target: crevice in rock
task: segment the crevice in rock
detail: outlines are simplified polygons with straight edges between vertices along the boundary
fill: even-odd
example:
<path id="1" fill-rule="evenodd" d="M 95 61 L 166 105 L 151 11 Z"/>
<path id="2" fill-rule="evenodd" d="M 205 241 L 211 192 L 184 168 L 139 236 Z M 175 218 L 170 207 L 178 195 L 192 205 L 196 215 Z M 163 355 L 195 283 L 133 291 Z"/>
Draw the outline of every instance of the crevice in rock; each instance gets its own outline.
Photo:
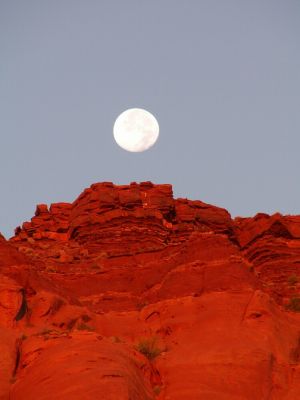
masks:
<path id="1" fill-rule="evenodd" d="M 163 215 L 165 220 L 170 223 L 173 223 L 176 219 L 176 212 L 175 207 L 172 207 L 169 211 L 164 213 Z"/>
<path id="2" fill-rule="evenodd" d="M 15 361 L 15 365 L 14 367 L 12 376 L 15 377 L 16 374 L 20 363 L 21 355 L 21 341 L 19 340 L 17 340 L 16 345 L 16 350 Z"/>
<path id="3" fill-rule="evenodd" d="M 23 287 L 21 290 L 20 288 L 20 292 L 22 296 L 22 302 L 19 310 L 14 319 L 16 320 L 14 321 L 18 321 L 20 320 L 26 315 L 28 308 L 26 299 L 25 290 Z"/>

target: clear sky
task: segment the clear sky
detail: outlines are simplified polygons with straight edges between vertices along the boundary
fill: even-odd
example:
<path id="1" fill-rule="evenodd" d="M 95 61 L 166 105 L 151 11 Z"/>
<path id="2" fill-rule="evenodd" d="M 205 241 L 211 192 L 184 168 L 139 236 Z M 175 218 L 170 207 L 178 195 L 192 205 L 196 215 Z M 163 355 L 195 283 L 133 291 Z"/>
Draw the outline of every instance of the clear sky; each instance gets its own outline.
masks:
<path id="1" fill-rule="evenodd" d="M 148 180 L 158 183 L 173 183 L 174 196 L 197 199 L 226 208 L 233 215 L 251 216 L 258 212 L 300 214 L 300 2 L 296 0 L 97 0 L 0 0 L 0 179 L 1 185 L 0 208 L 0 232 L 11 237 L 14 228 L 33 215 L 36 204 L 74 200 L 84 188 L 95 182 L 112 181 L 117 184 Z M 155 115 L 160 125 L 160 139 L 150 150 L 143 153 L 129 153 L 118 147 L 113 139 L 112 130 L 115 119 L 122 111 L 132 107 L 145 108 Z"/>

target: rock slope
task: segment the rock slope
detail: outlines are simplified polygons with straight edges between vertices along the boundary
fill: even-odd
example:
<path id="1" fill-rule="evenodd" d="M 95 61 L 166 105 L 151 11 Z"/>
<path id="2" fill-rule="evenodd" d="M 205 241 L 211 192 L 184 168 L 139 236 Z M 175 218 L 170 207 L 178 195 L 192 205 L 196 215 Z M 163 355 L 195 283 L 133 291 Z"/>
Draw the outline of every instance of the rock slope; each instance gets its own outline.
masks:
<path id="1" fill-rule="evenodd" d="M 105 182 L 95 184 L 85 190 L 73 203 L 39 204 L 32 220 L 15 229 L 15 236 L 8 241 L 0 236 L 0 343 L 1 351 L 0 400 L 100 399 L 115 400 L 222 400 L 229 399 L 246 400 L 300 399 L 300 217 L 259 214 L 252 218 L 232 218 L 226 210 L 198 201 L 173 198 L 171 185 L 155 185 L 150 182 L 120 186 Z"/>

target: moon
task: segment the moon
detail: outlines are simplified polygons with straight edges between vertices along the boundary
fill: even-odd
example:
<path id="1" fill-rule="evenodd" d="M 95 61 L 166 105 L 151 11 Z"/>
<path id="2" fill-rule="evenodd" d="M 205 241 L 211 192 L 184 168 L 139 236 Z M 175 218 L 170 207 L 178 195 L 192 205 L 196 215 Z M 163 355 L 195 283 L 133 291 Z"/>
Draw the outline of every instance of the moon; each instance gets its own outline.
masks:
<path id="1" fill-rule="evenodd" d="M 142 152 L 147 150 L 154 145 L 158 138 L 159 134 L 159 125 L 155 117 L 149 112 L 143 109 L 137 108 L 131 108 L 133 109 L 128 109 L 120 114 L 117 118 L 114 124 L 113 131 L 114 138 L 118 145 L 125 150 L 132 152 Z"/>

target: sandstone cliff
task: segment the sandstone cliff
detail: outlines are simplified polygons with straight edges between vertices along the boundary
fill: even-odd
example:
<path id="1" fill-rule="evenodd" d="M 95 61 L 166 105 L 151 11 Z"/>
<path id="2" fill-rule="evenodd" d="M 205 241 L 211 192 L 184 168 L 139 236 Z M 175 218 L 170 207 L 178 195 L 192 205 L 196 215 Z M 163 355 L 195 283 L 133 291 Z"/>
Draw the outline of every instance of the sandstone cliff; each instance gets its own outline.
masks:
<path id="1" fill-rule="evenodd" d="M 278 399 L 296 400 L 300 398 L 300 233 L 300 217 L 259 214 L 252 218 L 232 218 L 226 210 L 198 201 L 174 199 L 171 185 L 155 185 L 149 182 L 119 186 L 107 182 L 92 185 L 73 202 L 37 206 L 34 218 L 15 229 L 15 236 L 8 241 L 0 236 L 0 354 L 0 399 L 21 400 L 79 400 L 83 399 L 132 400 L 202 400 L 245 400 Z"/>

